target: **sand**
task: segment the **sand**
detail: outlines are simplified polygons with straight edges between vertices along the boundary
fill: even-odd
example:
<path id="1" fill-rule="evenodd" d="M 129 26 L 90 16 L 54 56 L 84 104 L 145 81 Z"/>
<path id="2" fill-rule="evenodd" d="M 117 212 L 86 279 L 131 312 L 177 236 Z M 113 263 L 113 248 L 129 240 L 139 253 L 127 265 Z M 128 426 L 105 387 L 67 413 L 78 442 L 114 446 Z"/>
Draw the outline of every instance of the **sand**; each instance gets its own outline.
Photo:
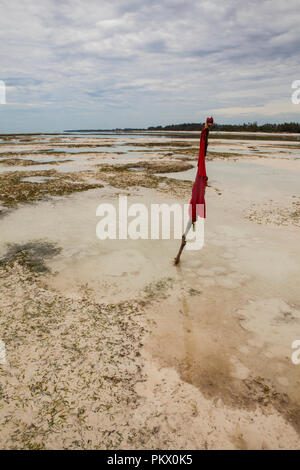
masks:
<path id="1" fill-rule="evenodd" d="M 85 171 L 72 153 L 63 157 L 73 158 L 72 169 L 58 178 L 55 172 L 26 171 L 31 199 L 27 204 L 21 196 L 25 182 L 14 188 L 12 205 L 1 199 L 2 215 L 0 222 L 0 340 L 5 344 L 5 358 L 0 365 L 0 448 L 50 449 L 300 449 L 300 366 L 292 363 L 292 341 L 300 339 L 299 252 L 299 159 L 279 153 L 279 143 L 227 141 L 209 147 L 213 153 L 219 145 L 223 154 L 208 161 L 207 218 L 205 224 L 205 245 L 201 251 L 184 251 L 180 265 L 176 268 L 172 263 L 180 242 L 176 240 L 98 240 L 95 235 L 97 206 L 104 201 L 116 204 L 120 194 L 127 195 L 131 203 L 188 202 L 195 169 L 178 172 L 178 157 L 195 159 L 193 152 L 180 145 L 180 139 L 164 138 L 173 145 L 152 147 L 155 137 L 137 138 L 146 145 L 135 153 L 129 151 L 116 160 L 126 167 L 99 169 L 111 156 L 101 153 L 92 154 L 91 169 Z M 157 176 L 149 169 L 133 172 L 125 166 L 132 162 L 151 161 L 165 164 L 168 171 Z M 102 142 L 118 150 L 123 143 L 132 144 L 135 139 L 123 136 Z M 5 171 L 0 178 L 7 198 L 9 180 Z M 20 142 L 4 144 L 12 151 L 27 147 Z M 33 150 L 42 148 L 30 141 L 26 158 L 31 159 Z M 95 145 L 99 140 L 82 137 L 75 142 Z M 46 177 L 57 177 L 55 191 Z M 246 156 L 237 158 L 234 154 L 244 152 Z M 79 183 L 88 186 L 79 192 Z M 14 243 L 10 252 L 7 243 Z"/>

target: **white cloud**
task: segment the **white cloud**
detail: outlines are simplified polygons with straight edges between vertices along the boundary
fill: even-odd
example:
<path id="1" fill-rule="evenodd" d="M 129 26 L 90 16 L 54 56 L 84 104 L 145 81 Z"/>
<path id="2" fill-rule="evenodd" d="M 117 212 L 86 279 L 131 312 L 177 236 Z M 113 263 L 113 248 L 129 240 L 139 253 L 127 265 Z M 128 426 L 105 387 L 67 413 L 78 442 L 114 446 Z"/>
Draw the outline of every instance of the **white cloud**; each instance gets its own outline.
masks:
<path id="1" fill-rule="evenodd" d="M 207 110 L 219 110 L 221 116 L 231 116 L 236 120 L 243 120 L 255 110 L 256 118 L 274 115 L 295 118 L 296 109 L 290 105 L 290 85 L 293 80 L 300 79 L 299 60 L 299 2 L 295 0 L 283 3 L 278 0 L 255 0 L 246 3 L 239 0 L 184 1 L 180 0 L 46 0 L 40 2 L 29 0 L 0 0 L 0 10 L 5 13 L 0 18 L 0 79 L 5 80 L 8 86 L 6 111 L 7 119 L 0 125 L 3 131 L 7 125 L 12 128 L 22 114 L 22 102 L 24 110 L 33 109 L 30 122 L 31 130 L 59 126 L 70 128 L 78 122 L 74 109 L 84 117 L 84 127 L 98 127 L 143 126 L 193 120 L 195 116 L 201 121 Z M 44 119 L 33 111 L 44 107 Z M 9 110 L 10 103 L 19 103 L 18 109 Z"/>

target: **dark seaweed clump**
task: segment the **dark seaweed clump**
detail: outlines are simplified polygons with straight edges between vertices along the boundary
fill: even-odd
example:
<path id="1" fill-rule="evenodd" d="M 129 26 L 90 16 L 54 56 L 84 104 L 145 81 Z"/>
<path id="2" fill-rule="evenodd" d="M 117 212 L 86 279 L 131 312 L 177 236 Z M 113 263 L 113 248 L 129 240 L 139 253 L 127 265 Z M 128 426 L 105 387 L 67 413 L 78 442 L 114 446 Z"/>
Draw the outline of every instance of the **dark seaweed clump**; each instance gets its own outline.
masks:
<path id="1" fill-rule="evenodd" d="M 24 265 L 32 271 L 42 273 L 49 272 L 49 268 L 45 265 L 45 260 L 56 255 L 60 253 L 61 248 L 52 243 L 43 241 L 36 241 L 23 244 L 18 244 L 16 243 L 8 245 L 8 250 L 4 256 L 0 260 L 0 267 L 5 266 L 11 264 L 16 261 L 23 265 Z"/>

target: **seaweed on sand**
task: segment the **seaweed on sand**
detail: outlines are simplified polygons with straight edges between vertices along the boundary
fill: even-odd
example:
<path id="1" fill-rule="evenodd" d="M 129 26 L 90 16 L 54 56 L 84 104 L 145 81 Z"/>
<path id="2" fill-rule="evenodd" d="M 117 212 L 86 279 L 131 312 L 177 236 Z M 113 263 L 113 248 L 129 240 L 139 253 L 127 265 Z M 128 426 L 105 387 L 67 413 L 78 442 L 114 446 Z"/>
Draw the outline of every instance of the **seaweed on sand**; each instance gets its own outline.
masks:
<path id="1" fill-rule="evenodd" d="M 92 183 L 88 182 L 83 174 L 78 172 L 74 173 L 59 173 L 54 170 L 41 171 L 23 172 L 19 171 L 1 174 L 0 177 L 0 204 L 9 208 L 15 207 L 20 203 L 32 202 L 44 199 L 48 196 L 61 196 L 77 192 L 103 187 L 102 183 Z M 35 182 L 23 181 L 23 178 L 32 177 L 55 177 L 42 183 Z"/>
<path id="2" fill-rule="evenodd" d="M 45 260 L 56 255 L 60 253 L 61 249 L 54 244 L 46 241 L 38 240 L 40 241 L 34 241 L 21 244 L 16 243 L 8 244 L 8 249 L 6 253 L 0 260 L 0 267 L 8 265 L 18 261 L 20 265 L 24 265 L 32 271 L 37 272 L 49 272 L 49 268 L 45 265 Z"/>

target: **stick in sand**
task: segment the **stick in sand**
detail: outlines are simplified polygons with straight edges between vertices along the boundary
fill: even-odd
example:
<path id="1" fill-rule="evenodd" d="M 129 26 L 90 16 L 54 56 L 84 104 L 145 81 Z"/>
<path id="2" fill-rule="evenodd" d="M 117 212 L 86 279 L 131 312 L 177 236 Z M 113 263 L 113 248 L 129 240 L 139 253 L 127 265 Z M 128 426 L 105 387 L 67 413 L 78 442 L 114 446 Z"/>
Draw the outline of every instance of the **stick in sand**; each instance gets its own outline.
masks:
<path id="1" fill-rule="evenodd" d="M 207 185 L 207 179 L 205 164 L 205 159 L 208 142 L 209 127 L 213 125 L 214 121 L 212 117 L 208 117 L 204 126 L 201 132 L 200 141 L 199 155 L 198 160 L 198 168 L 195 180 L 193 185 L 192 192 L 192 197 L 190 201 L 190 218 L 185 232 L 182 236 L 182 240 L 180 248 L 178 254 L 174 260 L 175 266 L 179 263 L 182 252 L 186 244 L 186 237 L 191 225 L 195 223 L 197 219 L 197 216 L 204 218 L 206 217 L 205 204 L 205 189 Z"/>
<path id="2" fill-rule="evenodd" d="M 186 237 L 190 229 L 193 224 L 192 220 L 190 219 L 189 219 L 185 232 L 182 236 L 182 240 L 181 245 L 179 249 L 178 253 L 175 259 L 174 260 L 174 264 L 177 265 L 180 261 L 181 254 L 186 244 Z"/>

